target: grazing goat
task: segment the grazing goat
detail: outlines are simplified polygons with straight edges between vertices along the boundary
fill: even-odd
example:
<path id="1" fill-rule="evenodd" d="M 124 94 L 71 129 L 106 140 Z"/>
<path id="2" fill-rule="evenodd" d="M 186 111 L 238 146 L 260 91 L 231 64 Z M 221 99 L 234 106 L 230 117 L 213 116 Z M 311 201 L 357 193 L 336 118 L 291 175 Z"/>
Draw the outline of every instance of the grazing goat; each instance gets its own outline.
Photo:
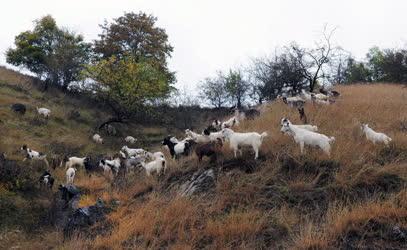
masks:
<path id="1" fill-rule="evenodd" d="M 300 150 L 302 155 L 304 152 L 304 145 L 314 146 L 318 146 L 320 148 L 329 156 L 330 156 L 331 144 L 335 141 L 335 137 L 330 137 L 330 138 L 325 135 L 310 131 L 305 129 L 299 128 L 293 125 L 289 122 L 285 122 L 281 128 L 281 132 L 286 133 L 292 135 L 296 143 L 300 144 Z"/>
<path id="2" fill-rule="evenodd" d="M 154 172 L 155 172 L 159 175 L 163 172 L 165 172 L 166 164 L 166 163 L 165 159 L 159 158 L 156 159 L 146 164 L 143 162 L 142 161 L 142 166 L 146 171 L 147 176 L 149 176 Z"/>
<path id="3" fill-rule="evenodd" d="M 312 96 L 313 94 L 308 92 L 303 89 L 300 95 L 302 98 L 308 101 L 312 101 L 313 97 Z"/>
<path id="4" fill-rule="evenodd" d="M 24 115 L 26 111 L 26 106 L 24 104 L 18 103 L 13 104 L 11 106 L 11 110 L 15 111 L 13 112 L 20 113 L 22 115 Z"/>
<path id="5" fill-rule="evenodd" d="M 77 169 L 72 167 L 69 167 L 66 172 L 66 184 L 73 184 L 76 171 L 77 171 Z"/>
<path id="6" fill-rule="evenodd" d="M 51 113 L 51 110 L 50 110 L 46 108 L 38 108 L 37 106 L 37 110 L 38 114 L 44 116 L 45 118 L 49 118 Z"/>
<path id="7" fill-rule="evenodd" d="M 39 180 L 40 184 L 41 184 L 49 188 L 50 189 L 52 189 L 54 183 L 54 179 L 48 171 L 46 171 L 40 176 Z"/>
<path id="8" fill-rule="evenodd" d="M 117 177 L 118 172 L 119 173 L 121 162 L 120 158 L 117 156 L 112 160 L 110 160 L 102 159 L 99 164 L 99 167 L 103 168 L 105 174 L 110 171 L 114 173 Z"/>
<path id="9" fill-rule="evenodd" d="M 137 167 L 142 167 L 142 163 L 144 163 L 146 159 L 145 158 L 145 157 L 140 156 L 136 156 L 131 158 L 125 159 L 122 161 L 124 166 L 127 173 L 133 170 Z"/>
<path id="10" fill-rule="evenodd" d="M 125 142 L 132 144 L 134 144 L 137 140 L 137 139 L 131 136 L 128 136 L 124 138 Z"/>
<path id="11" fill-rule="evenodd" d="M 311 93 L 312 100 L 315 101 L 317 100 L 322 101 L 327 101 L 329 100 L 329 96 L 327 95 L 322 94 L 320 93 L 316 93 L 318 94 Z"/>
<path id="12" fill-rule="evenodd" d="M 169 136 L 168 136 L 163 140 L 162 145 L 166 145 L 169 149 L 170 153 L 173 158 L 175 158 L 179 155 L 189 155 L 190 150 L 192 145 L 192 140 L 188 139 L 184 139 L 183 141 L 178 141 L 175 137 Z"/>
<path id="13" fill-rule="evenodd" d="M 186 129 L 185 132 L 186 136 L 188 136 L 192 138 L 195 142 L 200 143 L 205 143 L 209 142 L 210 138 L 206 135 L 204 135 L 198 134 L 188 129 Z"/>
<path id="14" fill-rule="evenodd" d="M 256 133 L 258 132 L 241 133 L 235 132 L 228 128 L 226 128 L 222 130 L 223 135 L 229 140 L 230 146 L 234 151 L 234 156 L 237 157 L 237 150 L 239 150 L 242 156 L 242 152 L 240 148 L 242 146 L 251 146 L 253 149 L 255 153 L 255 159 L 259 158 L 258 157 L 259 149 L 261 146 L 263 139 L 267 136 L 268 136 L 267 132 L 263 132 L 262 134 Z"/>
<path id="15" fill-rule="evenodd" d="M 99 144 L 103 144 L 103 138 L 98 134 L 94 134 L 92 138 L 95 143 Z"/>
<path id="16" fill-rule="evenodd" d="M 127 146 L 123 146 L 121 150 L 123 152 L 128 155 L 127 156 L 127 157 L 136 156 L 145 156 L 147 151 L 143 150 L 145 149 L 137 148 L 139 149 L 134 148 L 130 148 Z"/>
<path id="17" fill-rule="evenodd" d="M 218 140 L 204 144 L 199 145 L 195 148 L 195 152 L 198 158 L 198 161 L 201 162 L 203 157 L 204 156 L 211 157 L 211 162 L 213 162 L 217 160 L 217 153 L 219 152 L 223 145 L 223 143 L 221 139 L 218 139 Z"/>
<path id="18" fill-rule="evenodd" d="M 375 144 L 378 143 L 383 143 L 386 145 L 388 145 L 392 140 L 390 137 L 383 133 L 376 132 L 372 129 L 370 128 L 368 124 L 362 124 L 361 128 L 362 132 L 366 135 L 366 139 L 369 140 Z"/>
<path id="19" fill-rule="evenodd" d="M 295 97 L 282 97 L 283 102 L 289 106 L 292 107 L 298 107 L 296 108 L 304 106 L 305 102 L 301 97 L 293 96 Z"/>
<path id="20" fill-rule="evenodd" d="M 318 131 L 318 127 L 313 125 L 306 124 L 300 125 L 295 125 L 291 123 L 291 121 L 286 118 L 282 118 L 281 123 L 281 125 L 284 125 L 284 123 L 288 123 L 293 126 L 299 128 L 307 130 L 312 132 L 316 132 Z"/>
<path id="21" fill-rule="evenodd" d="M 48 168 L 49 166 L 49 164 L 46 158 L 46 154 L 42 153 L 43 152 L 38 152 L 27 147 L 27 145 L 23 145 L 20 149 L 26 153 L 25 157 L 23 160 L 23 161 L 28 160 L 26 159 L 33 160 L 44 161 Z"/>
<path id="22" fill-rule="evenodd" d="M 81 157 L 83 158 L 77 157 L 65 157 L 63 161 L 62 163 L 61 161 L 61 166 L 64 162 L 65 164 L 65 169 L 71 168 L 75 166 L 79 166 L 85 168 L 88 164 L 90 160 L 90 158 L 88 157 Z"/>

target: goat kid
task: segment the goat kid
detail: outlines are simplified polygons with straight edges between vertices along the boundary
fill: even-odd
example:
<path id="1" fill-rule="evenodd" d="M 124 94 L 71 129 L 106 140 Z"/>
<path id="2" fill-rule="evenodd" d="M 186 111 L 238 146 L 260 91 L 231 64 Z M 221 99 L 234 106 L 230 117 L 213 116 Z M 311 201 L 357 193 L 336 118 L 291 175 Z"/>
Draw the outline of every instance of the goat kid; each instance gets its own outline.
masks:
<path id="1" fill-rule="evenodd" d="M 54 179 L 48 171 L 46 171 L 40 176 L 39 180 L 40 184 L 45 186 L 49 188 L 50 189 L 52 189 L 54 183 Z"/>
<path id="2" fill-rule="evenodd" d="M 36 107 L 37 111 L 38 114 L 44 116 L 45 118 L 49 118 L 51 113 L 51 110 L 50 110 L 46 108 L 40 108 Z"/>
<path id="3" fill-rule="evenodd" d="M 66 172 L 66 184 L 73 184 L 76 171 L 77 171 L 77 169 L 72 167 L 69 167 Z"/>
<path id="4" fill-rule="evenodd" d="M 95 143 L 99 144 L 103 144 L 103 138 L 98 134 L 94 134 L 92 138 Z"/>

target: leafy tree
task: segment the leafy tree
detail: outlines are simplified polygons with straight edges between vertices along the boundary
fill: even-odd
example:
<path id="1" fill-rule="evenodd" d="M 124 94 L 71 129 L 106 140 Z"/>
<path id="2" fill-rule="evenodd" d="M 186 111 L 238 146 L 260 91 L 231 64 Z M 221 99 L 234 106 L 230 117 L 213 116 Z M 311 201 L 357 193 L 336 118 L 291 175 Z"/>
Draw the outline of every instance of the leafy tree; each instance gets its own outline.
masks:
<path id="1" fill-rule="evenodd" d="M 118 60 L 114 55 L 106 59 L 103 59 L 92 65 L 89 65 L 83 76 L 92 79 L 97 83 L 93 85 L 92 91 L 96 93 L 98 97 L 110 106 L 115 113 L 118 119 L 122 119 L 129 118 L 135 112 L 140 111 L 143 106 L 159 98 L 165 97 L 171 92 L 172 88 L 168 83 L 168 79 L 157 64 L 147 59 L 143 60 L 137 59 L 131 56 L 124 57 Z"/>
<path id="2" fill-rule="evenodd" d="M 400 83 L 407 82 L 407 50 L 401 49 L 389 49 L 381 50 L 377 47 L 373 47 L 368 51 L 367 57 L 368 63 L 372 72 L 372 76 L 374 81 L 393 82 Z"/>
<path id="3" fill-rule="evenodd" d="M 372 74 L 368 67 L 362 62 L 357 62 L 354 58 L 350 57 L 349 57 L 347 61 L 345 72 L 345 79 L 343 83 L 349 83 L 366 82 L 370 82 L 372 79 Z"/>
<path id="4" fill-rule="evenodd" d="M 249 86 L 247 82 L 243 77 L 242 71 L 238 70 L 229 70 L 229 72 L 225 77 L 225 84 L 226 90 L 230 99 L 230 100 L 236 107 L 241 108 L 246 99 L 248 94 Z"/>
<path id="5" fill-rule="evenodd" d="M 207 78 L 201 83 L 199 87 L 200 89 L 200 96 L 202 99 L 206 99 L 209 103 L 211 105 L 217 108 L 220 108 L 224 106 L 228 101 L 228 95 L 226 91 L 226 80 L 222 73 L 223 72 L 218 72 L 216 77 L 211 78 Z"/>
<path id="6" fill-rule="evenodd" d="M 35 26 L 33 30 L 23 32 L 16 36 L 15 41 L 15 48 L 8 49 L 6 53 L 7 62 L 16 66 L 22 66 L 34 73 L 41 79 L 48 83 L 60 86 L 66 89 L 71 82 L 77 80 L 84 65 L 88 62 L 90 50 L 90 44 L 84 42 L 83 37 L 67 30 L 62 29 L 57 26 L 55 20 L 49 15 L 35 21 Z"/>
<path id="7" fill-rule="evenodd" d="M 173 73 L 168 70 L 167 63 L 167 58 L 170 57 L 173 51 L 173 47 L 168 43 L 168 36 L 163 28 L 156 27 L 157 18 L 153 16 L 141 12 L 137 14 L 132 12 L 126 13 L 122 16 L 113 20 L 111 23 L 106 22 L 99 26 L 102 28 L 102 32 L 99 36 L 99 40 L 94 40 L 94 51 L 99 58 L 106 59 L 115 56 L 115 58 L 119 60 L 128 56 L 131 56 L 136 63 L 146 60 L 154 62 L 162 73 L 166 74 L 169 81 L 174 83 L 175 79 L 174 73 Z"/>

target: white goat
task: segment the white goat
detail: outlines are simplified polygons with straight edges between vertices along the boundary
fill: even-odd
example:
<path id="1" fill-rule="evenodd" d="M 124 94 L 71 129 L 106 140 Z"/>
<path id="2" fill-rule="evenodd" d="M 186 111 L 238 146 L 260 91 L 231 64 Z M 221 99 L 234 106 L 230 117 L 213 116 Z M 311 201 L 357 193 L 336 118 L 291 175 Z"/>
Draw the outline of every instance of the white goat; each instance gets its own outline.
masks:
<path id="1" fill-rule="evenodd" d="M 198 134 L 188 129 L 186 129 L 185 132 L 186 136 L 188 136 L 192 138 L 195 142 L 200 143 L 205 143 L 210 141 L 210 140 L 209 136 Z"/>
<path id="2" fill-rule="evenodd" d="M 94 134 L 92 138 L 95 143 L 99 144 L 103 144 L 103 138 L 98 134 Z"/>
<path id="3" fill-rule="evenodd" d="M 311 93 L 308 92 L 303 89 L 301 95 L 302 98 L 308 101 L 312 101 L 313 98 Z"/>
<path id="4" fill-rule="evenodd" d="M 335 137 L 330 137 L 330 138 L 325 135 L 314 132 L 294 126 L 288 122 L 285 122 L 282 127 L 281 130 L 283 132 L 292 135 L 296 143 L 300 144 L 300 150 L 302 155 L 304 152 L 304 145 L 317 146 L 323 150 L 328 156 L 330 156 L 331 144 L 335 141 Z"/>
<path id="5" fill-rule="evenodd" d="M 166 163 L 165 159 L 159 158 L 156 159 L 146 164 L 144 163 L 142 163 L 143 168 L 146 170 L 147 177 L 151 175 L 151 173 L 155 172 L 160 175 L 164 169 L 164 172 L 166 167 Z"/>
<path id="6" fill-rule="evenodd" d="M 137 139 L 131 136 L 127 136 L 125 139 L 125 142 L 132 144 L 134 144 L 137 140 Z"/>
<path id="7" fill-rule="evenodd" d="M 145 149 L 137 148 L 139 149 L 134 148 L 130 148 L 126 146 L 123 146 L 121 150 L 122 152 L 126 153 L 128 157 L 141 155 L 145 156 L 145 155 L 147 151 L 143 150 Z"/>
<path id="8" fill-rule="evenodd" d="M 50 110 L 46 108 L 38 108 L 37 106 L 37 110 L 38 114 L 44 116 L 45 118 L 49 118 L 50 114 L 51 114 L 51 110 Z"/>
<path id="9" fill-rule="evenodd" d="M 76 168 L 71 167 L 67 169 L 66 174 L 66 183 L 69 184 L 73 184 L 74 180 L 75 174 L 77 170 Z"/>
<path id="10" fill-rule="evenodd" d="M 71 168 L 74 166 L 79 166 L 85 168 L 85 166 L 89 161 L 90 160 L 89 157 L 82 157 L 84 158 L 76 157 L 69 157 L 64 159 L 65 163 L 65 167 L 66 169 Z M 61 164 L 62 166 L 62 161 Z"/>
<path id="11" fill-rule="evenodd" d="M 315 97 L 316 100 L 328 101 L 329 100 L 329 96 L 321 93 L 316 93 L 318 94 L 310 94 Z"/>
<path id="12" fill-rule="evenodd" d="M 379 143 L 383 143 L 386 145 L 388 145 L 392 140 L 390 137 L 383 133 L 376 132 L 372 129 L 370 128 L 368 124 L 362 124 L 361 128 L 362 132 L 366 135 L 366 139 L 372 141 L 374 144 Z"/>
<path id="13" fill-rule="evenodd" d="M 253 149 L 255 153 L 255 159 L 259 158 L 258 157 L 258 152 L 264 138 L 264 137 L 268 136 L 267 132 L 263 132 L 262 134 L 256 133 L 258 132 L 241 133 L 235 132 L 228 128 L 226 128 L 222 130 L 223 135 L 229 140 L 230 146 L 234 151 L 234 156 L 237 157 L 237 151 L 239 150 L 242 156 L 242 152 L 240 148 L 242 146 L 251 146 Z"/>
<path id="14" fill-rule="evenodd" d="M 299 125 L 295 125 L 290 122 L 291 121 L 286 118 L 282 118 L 281 123 L 281 125 L 284 125 L 284 123 L 290 123 L 290 125 L 295 126 L 295 127 L 304 129 L 312 132 L 316 132 L 318 131 L 318 127 L 314 125 L 307 124 Z"/>

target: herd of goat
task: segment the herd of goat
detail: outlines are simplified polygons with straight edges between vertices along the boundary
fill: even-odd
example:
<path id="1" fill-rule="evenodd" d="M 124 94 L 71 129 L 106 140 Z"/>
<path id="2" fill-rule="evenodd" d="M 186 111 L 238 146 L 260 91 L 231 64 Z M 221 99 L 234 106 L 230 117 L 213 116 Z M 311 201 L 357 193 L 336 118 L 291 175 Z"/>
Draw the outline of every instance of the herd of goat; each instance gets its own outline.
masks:
<path id="1" fill-rule="evenodd" d="M 197 133 L 189 129 L 184 130 L 186 137 L 180 140 L 173 136 L 168 136 L 162 140 L 162 145 L 167 147 L 172 158 L 177 159 L 182 156 L 190 155 L 193 148 L 200 162 L 204 156 L 210 157 L 211 161 L 216 161 L 217 157 L 225 142 L 228 142 L 236 158 L 238 150 L 241 156 L 243 147 L 251 147 L 255 154 L 254 159 L 258 158 L 260 148 L 264 139 L 268 136 L 267 132 L 260 133 L 254 132 L 236 132 L 231 129 L 238 126 L 243 119 L 252 119 L 260 114 L 259 107 L 255 109 L 242 110 L 236 109 L 234 115 L 223 122 L 215 120 L 201 133 Z M 120 172 L 125 174 L 136 169 L 144 169 L 148 176 L 154 173 L 159 175 L 165 172 L 167 165 L 165 154 L 159 151 L 153 153 L 141 148 L 131 148 L 125 145 L 112 157 L 99 160 L 96 164 L 91 162 L 90 157 L 65 157 L 58 165 L 66 168 L 66 184 L 73 184 L 78 166 L 85 169 L 88 174 L 95 169 L 100 169 L 106 174 L 117 176 Z M 339 95 L 337 91 L 322 91 L 317 94 L 302 91 L 299 95 L 290 97 L 282 96 L 277 97 L 291 107 L 296 107 L 304 124 L 292 124 L 288 118 L 281 118 L 281 132 L 293 137 L 294 141 L 299 145 L 301 154 L 303 154 L 305 145 L 318 147 L 330 157 L 331 147 L 336 138 L 318 133 L 318 126 L 307 124 L 307 120 L 304 110 L 304 102 L 311 101 L 316 104 L 332 104 Z M 366 124 L 362 124 L 361 129 L 367 139 L 374 143 L 383 143 L 387 145 L 393 140 L 383 133 L 376 132 Z M 46 154 L 34 150 L 24 145 L 20 148 L 25 154 L 24 160 L 35 160 L 44 161 L 49 168 Z M 42 184 L 52 189 L 54 178 L 46 170 L 39 180 Z M 38 114 L 48 119 L 52 112 L 46 108 L 37 108 Z M 124 138 L 125 144 L 135 144 L 138 140 L 130 135 Z M 92 139 L 95 143 L 103 144 L 103 138 L 98 134 L 94 134 Z M 15 111 L 19 107 L 11 107 Z"/>

